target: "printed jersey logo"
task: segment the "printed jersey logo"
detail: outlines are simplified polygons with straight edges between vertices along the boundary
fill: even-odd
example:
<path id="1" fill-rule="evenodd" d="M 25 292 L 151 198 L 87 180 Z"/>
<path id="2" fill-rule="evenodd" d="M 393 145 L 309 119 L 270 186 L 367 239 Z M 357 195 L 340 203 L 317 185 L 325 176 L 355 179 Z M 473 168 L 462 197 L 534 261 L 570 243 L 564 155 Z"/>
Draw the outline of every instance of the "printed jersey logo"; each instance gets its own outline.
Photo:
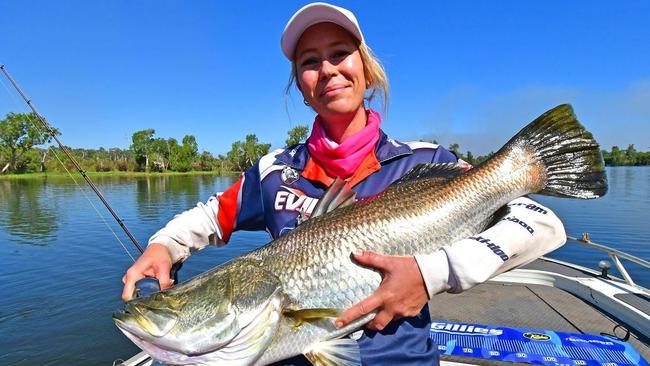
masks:
<path id="1" fill-rule="evenodd" d="M 280 186 L 281 189 L 276 194 L 274 205 L 275 211 L 294 211 L 302 213 L 308 217 L 313 212 L 314 208 L 318 202 L 318 199 L 313 197 L 308 196 L 303 192 L 301 190 L 285 186 Z"/>
<path id="2" fill-rule="evenodd" d="M 500 220 L 503 221 L 505 220 L 518 224 L 525 229 L 532 235 L 534 233 L 534 229 L 531 227 L 526 223 L 518 218 L 514 216 L 509 216 L 504 218 Z"/>
<path id="3" fill-rule="evenodd" d="M 508 204 L 508 206 L 523 206 L 527 209 L 536 212 L 546 215 L 548 212 L 544 209 L 534 204 L 520 203 L 515 203 L 513 204 Z"/>
<path id="4" fill-rule="evenodd" d="M 281 178 L 284 184 L 291 184 L 298 180 L 299 176 L 298 172 L 292 168 L 288 166 L 287 166 L 285 167 L 284 167 L 281 173 Z M 290 152 L 291 157 L 291 153 L 295 154 L 295 149 Z"/>
<path id="5" fill-rule="evenodd" d="M 480 243 L 484 244 L 505 262 L 509 259 L 509 256 L 502 250 L 500 246 L 492 242 L 489 238 L 485 238 L 481 236 L 473 236 L 468 239 L 471 239 L 477 241 Z"/>

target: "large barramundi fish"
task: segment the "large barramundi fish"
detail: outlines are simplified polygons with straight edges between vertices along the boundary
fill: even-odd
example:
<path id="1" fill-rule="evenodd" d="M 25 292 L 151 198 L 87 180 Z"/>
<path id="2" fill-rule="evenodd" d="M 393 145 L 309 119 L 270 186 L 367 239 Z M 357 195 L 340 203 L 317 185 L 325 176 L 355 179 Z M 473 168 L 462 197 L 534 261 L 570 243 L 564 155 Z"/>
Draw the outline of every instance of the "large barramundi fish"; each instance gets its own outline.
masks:
<path id="1" fill-rule="evenodd" d="M 468 171 L 456 165 L 421 164 L 374 198 L 356 201 L 350 188 L 342 181 L 337 180 L 320 201 L 312 217 L 287 234 L 254 251 L 225 263 L 186 282 L 147 297 L 132 300 L 113 316 L 115 323 L 131 340 L 155 359 L 171 365 L 264 365 L 303 353 L 314 365 L 360 365 L 357 342 L 345 336 L 363 327 L 375 314 L 370 314 L 341 329 L 335 327 L 334 320 L 340 312 L 372 294 L 381 283 L 381 273 L 354 264 L 349 254 L 364 251 L 403 256 L 431 253 L 443 246 L 481 232 L 507 202 L 530 193 L 589 199 L 604 195 L 608 189 L 603 161 L 597 142 L 579 123 L 569 105 L 560 105 L 544 114 L 522 130 L 490 159 Z"/>

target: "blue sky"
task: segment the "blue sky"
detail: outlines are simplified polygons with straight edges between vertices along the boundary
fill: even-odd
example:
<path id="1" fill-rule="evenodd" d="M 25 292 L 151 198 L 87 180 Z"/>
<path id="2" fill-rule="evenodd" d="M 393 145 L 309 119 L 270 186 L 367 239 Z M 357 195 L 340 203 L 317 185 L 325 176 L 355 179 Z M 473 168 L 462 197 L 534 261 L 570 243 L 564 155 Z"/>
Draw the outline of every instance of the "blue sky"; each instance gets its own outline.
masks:
<path id="1" fill-rule="evenodd" d="M 183 1 L 64 1 L 4 0 L 0 4 L 0 58 L 46 118 L 62 131 L 65 144 L 77 147 L 129 147 L 131 133 L 144 128 L 155 128 L 157 136 L 181 138 L 186 134 L 195 134 L 200 147 L 216 154 L 228 152 L 232 142 L 252 133 L 275 148 L 282 147 L 288 128 L 313 121 L 313 112 L 305 107 L 296 89 L 287 99 L 284 92 L 291 67 L 279 49 L 280 35 L 289 17 L 306 1 L 261 2 Z M 477 154 L 497 149 L 514 133 L 544 111 L 560 103 L 572 103 L 581 121 L 591 130 L 604 148 L 632 143 L 644 151 L 650 149 L 650 1 L 476 1 L 368 2 L 336 1 L 356 13 L 367 41 L 385 65 L 391 85 L 390 106 L 382 126 L 391 136 L 403 140 L 436 139 L 445 146 L 455 142 Z M 27 110 L 16 94 L 0 86 L 0 113 Z"/>

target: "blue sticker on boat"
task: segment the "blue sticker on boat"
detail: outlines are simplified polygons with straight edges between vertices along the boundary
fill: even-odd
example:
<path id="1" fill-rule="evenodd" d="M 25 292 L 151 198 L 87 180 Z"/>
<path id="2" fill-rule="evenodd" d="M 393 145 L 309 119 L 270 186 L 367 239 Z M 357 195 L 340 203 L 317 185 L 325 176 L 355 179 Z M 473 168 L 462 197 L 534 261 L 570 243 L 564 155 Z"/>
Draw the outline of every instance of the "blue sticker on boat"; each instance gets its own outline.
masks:
<path id="1" fill-rule="evenodd" d="M 447 355 L 471 357 L 504 361 L 551 365 L 618 366 L 636 365 L 650 366 L 629 343 L 601 336 L 529 329 L 515 328 L 487 325 L 450 322 L 439 320 L 434 320 L 431 327 L 430 336 L 436 344 L 440 354 Z"/>

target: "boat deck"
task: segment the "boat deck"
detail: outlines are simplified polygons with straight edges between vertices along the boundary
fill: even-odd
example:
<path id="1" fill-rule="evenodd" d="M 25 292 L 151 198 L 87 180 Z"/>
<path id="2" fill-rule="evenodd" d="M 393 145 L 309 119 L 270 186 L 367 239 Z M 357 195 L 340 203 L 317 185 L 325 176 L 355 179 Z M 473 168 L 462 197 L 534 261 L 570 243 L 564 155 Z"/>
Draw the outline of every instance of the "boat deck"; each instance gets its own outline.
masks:
<path id="1" fill-rule="evenodd" d="M 622 323 L 611 316 L 602 312 L 571 294 L 559 289 L 542 285 L 490 282 L 475 287 L 461 294 L 440 294 L 429 302 L 432 318 L 454 322 L 473 323 L 521 328 L 525 328 L 597 335 L 614 333 L 614 327 Z M 629 342 L 646 360 L 650 360 L 649 337 L 631 331 Z M 568 268 L 551 268 L 560 264 L 539 260 L 529 265 L 528 269 L 539 269 L 559 271 L 575 271 L 569 274 L 575 277 L 593 277 L 593 275 Z M 443 356 L 443 360 L 485 365 L 513 364 L 472 358 Z M 621 336 L 625 333 L 619 329 L 616 334 Z M 635 301 L 648 301 L 641 298 Z"/>

